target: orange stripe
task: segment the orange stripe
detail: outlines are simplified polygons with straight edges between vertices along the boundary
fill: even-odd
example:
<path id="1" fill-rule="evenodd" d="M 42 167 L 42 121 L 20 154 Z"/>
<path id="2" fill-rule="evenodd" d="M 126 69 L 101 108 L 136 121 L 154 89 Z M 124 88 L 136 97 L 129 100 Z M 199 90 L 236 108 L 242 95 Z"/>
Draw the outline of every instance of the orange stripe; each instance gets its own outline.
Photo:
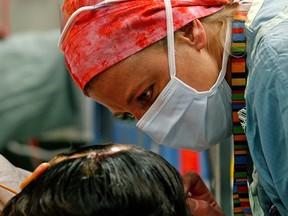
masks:
<path id="1" fill-rule="evenodd" d="M 236 20 L 246 21 L 247 17 L 247 12 L 240 11 L 236 11 L 234 17 L 232 17 Z"/>
<path id="2" fill-rule="evenodd" d="M 246 137 L 243 133 L 243 135 L 234 135 L 234 140 L 237 141 L 242 141 L 246 139 Z"/>
<path id="3" fill-rule="evenodd" d="M 241 202 L 245 202 L 249 203 L 249 198 L 240 198 Z"/>
<path id="4" fill-rule="evenodd" d="M 238 213 L 243 212 L 242 209 L 242 207 L 235 207 L 234 209 L 234 213 Z"/>
<path id="5" fill-rule="evenodd" d="M 232 119 L 233 117 L 233 121 L 239 122 L 238 113 L 239 112 L 232 112 L 233 116 Z"/>
<path id="6" fill-rule="evenodd" d="M 245 62 L 235 62 L 233 63 L 232 64 L 232 71 L 235 72 L 245 72 L 245 68 L 246 70 L 245 66 Z"/>
<path id="7" fill-rule="evenodd" d="M 247 150 L 236 150 L 234 153 L 234 155 L 240 155 L 247 154 Z"/>
<path id="8" fill-rule="evenodd" d="M 244 16 L 238 15 L 236 15 L 233 17 L 235 20 L 246 21 L 247 18 Z"/>
<path id="9" fill-rule="evenodd" d="M 236 15 L 240 15 L 247 16 L 247 12 L 245 11 L 236 11 L 235 13 Z"/>
<path id="10" fill-rule="evenodd" d="M 245 85 L 246 83 L 246 79 L 244 78 L 232 78 L 232 85 L 234 86 Z"/>
<path id="11" fill-rule="evenodd" d="M 233 194 L 233 198 L 234 200 L 239 198 L 239 195 L 237 194 Z"/>

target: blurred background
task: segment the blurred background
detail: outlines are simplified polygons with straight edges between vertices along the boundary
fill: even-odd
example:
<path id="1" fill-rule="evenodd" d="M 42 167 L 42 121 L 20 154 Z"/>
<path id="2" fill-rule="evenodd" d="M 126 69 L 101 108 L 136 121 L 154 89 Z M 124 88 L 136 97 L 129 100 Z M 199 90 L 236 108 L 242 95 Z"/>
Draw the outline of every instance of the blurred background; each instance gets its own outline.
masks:
<path id="1" fill-rule="evenodd" d="M 55 0 L 0 0 L 0 153 L 15 165 L 31 171 L 40 163 L 48 160 L 57 153 L 70 148 L 90 144 L 108 143 L 110 142 L 140 145 L 159 154 L 167 160 L 182 173 L 193 170 L 199 173 L 213 192 L 227 215 L 231 213 L 231 188 L 230 165 L 231 147 L 229 143 L 216 146 L 209 150 L 200 153 L 182 149 L 174 149 L 157 144 L 136 128 L 134 120 L 123 120 L 115 118 L 107 109 L 84 96 L 72 81 L 65 66 L 64 58 L 57 48 L 57 44 L 60 34 L 59 26 L 60 22 L 59 15 L 59 1 Z"/>

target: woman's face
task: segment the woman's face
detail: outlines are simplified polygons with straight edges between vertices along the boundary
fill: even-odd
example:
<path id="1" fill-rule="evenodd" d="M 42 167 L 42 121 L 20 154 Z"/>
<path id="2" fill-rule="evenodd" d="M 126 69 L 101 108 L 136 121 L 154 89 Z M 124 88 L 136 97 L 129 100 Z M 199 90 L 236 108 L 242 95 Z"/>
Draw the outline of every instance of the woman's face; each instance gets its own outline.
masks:
<path id="1" fill-rule="evenodd" d="M 102 72 L 90 81 L 88 91 L 88 95 L 97 102 L 105 106 L 113 113 L 118 116 L 129 113 L 139 120 L 153 103 L 166 85 L 170 79 L 167 54 L 163 47 L 151 46 L 143 50 Z M 205 49 L 198 50 L 183 36 L 179 36 L 179 42 L 175 44 L 176 64 L 176 76 L 183 81 L 198 91 L 205 91 L 210 89 L 217 79 L 219 71 L 216 61 Z"/>

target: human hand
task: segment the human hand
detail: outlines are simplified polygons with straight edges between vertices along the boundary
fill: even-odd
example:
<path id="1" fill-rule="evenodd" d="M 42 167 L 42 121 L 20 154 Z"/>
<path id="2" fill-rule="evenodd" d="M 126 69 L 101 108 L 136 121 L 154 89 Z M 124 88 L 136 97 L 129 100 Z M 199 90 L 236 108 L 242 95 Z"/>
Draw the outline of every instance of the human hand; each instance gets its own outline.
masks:
<path id="1" fill-rule="evenodd" d="M 187 194 L 187 202 L 190 209 L 191 214 L 194 216 L 224 216 L 224 214 L 213 196 L 200 176 L 196 173 L 192 171 L 190 171 L 183 175 L 183 178 L 185 194 Z"/>

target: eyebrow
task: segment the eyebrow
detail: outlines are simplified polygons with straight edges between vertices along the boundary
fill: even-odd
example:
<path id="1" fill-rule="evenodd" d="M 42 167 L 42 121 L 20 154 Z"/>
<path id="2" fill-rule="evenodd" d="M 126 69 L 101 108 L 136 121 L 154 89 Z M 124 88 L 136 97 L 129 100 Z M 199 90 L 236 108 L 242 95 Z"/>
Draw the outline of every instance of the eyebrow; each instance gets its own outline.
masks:
<path id="1" fill-rule="evenodd" d="M 128 97 L 127 102 L 127 104 L 131 104 L 131 103 L 137 92 L 139 88 L 140 84 L 136 87 L 136 88 L 132 90 L 132 91 Z"/>
<path id="2" fill-rule="evenodd" d="M 146 79 L 141 80 L 141 82 L 137 84 L 137 85 L 132 91 L 128 97 L 127 102 L 127 104 L 130 104 L 137 93 L 137 92 L 141 90 L 138 90 L 143 88 L 143 86 L 145 86 L 149 79 L 149 77 L 146 77 Z M 143 89 L 146 90 L 146 89 L 147 88 Z M 141 93 L 143 91 L 142 89 Z"/>

